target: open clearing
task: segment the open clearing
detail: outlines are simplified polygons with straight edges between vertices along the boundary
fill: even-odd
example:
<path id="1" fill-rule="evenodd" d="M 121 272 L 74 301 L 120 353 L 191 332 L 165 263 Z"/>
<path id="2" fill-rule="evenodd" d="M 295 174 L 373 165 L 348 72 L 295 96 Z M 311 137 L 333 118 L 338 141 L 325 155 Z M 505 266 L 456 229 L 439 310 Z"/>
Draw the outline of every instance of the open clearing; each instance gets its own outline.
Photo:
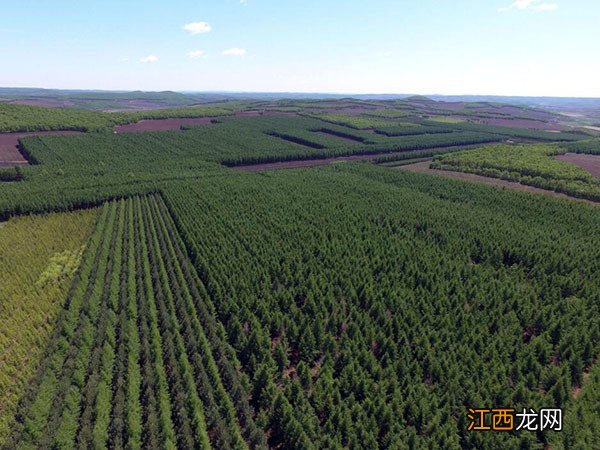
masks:
<path id="1" fill-rule="evenodd" d="M 29 164 L 28 162 L 23 156 L 18 149 L 19 139 L 30 136 L 52 135 L 65 134 L 77 134 L 77 131 L 48 131 L 44 132 L 11 133 L 0 133 L 0 167 Z"/>
<path id="2" fill-rule="evenodd" d="M 428 174 L 466 181 L 480 183 L 493 186 L 546 195 L 558 198 L 598 205 L 598 203 L 591 201 L 570 196 L 552 191 L 505 180 L 468 173 L 462 172 L 433 169 L 429 168 L 431 161 L 425 161 L 396 167 L 397 169 Z"/>
<path id="3" fill-rule="evenodd" d="M 567 153 L 565 154 L 556 156 L 555 159 L 562 161 L 568 162 L 576 165 L 586 170 L 595 176 L 600 177 L 600 155 L 581 154 Z"/>

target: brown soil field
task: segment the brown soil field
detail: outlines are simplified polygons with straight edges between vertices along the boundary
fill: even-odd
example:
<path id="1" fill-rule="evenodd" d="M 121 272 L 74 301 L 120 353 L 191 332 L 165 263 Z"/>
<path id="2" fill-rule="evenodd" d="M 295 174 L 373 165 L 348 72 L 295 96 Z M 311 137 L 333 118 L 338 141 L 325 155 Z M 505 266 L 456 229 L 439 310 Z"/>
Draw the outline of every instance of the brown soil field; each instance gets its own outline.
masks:
<path id="1" fill-rule="evenodd" d="M 395 167 L 397 170 L 408 170 L 413 172 L 445 177 L 465 181 L 484 184 L 504 188 L 506 188 L 564 199 L 600 206 L 600 203 L 573 197 L 560 193 L 518 183 L 495 178 L 482 176 L 468 173 L 452 171 L 432 169 L 430 167 L 431 160 L 418 163 Z"/>
<path id="2" fill-rule="evenodd" d="M 44 132 L 11 133 L 0 133 L 0 166 L 10 166 L 28 164 L 28 162 L 18 150 L 18 142 L 20 138 L 31 136 L 53 135 L 66 134 L 76 134 L 81 133 L 76 131 L 48 131 Z"/>
<path id="3" fill-rule="evenodd" d="M 600 155 L 581 154 L 567 153 L 566 154 L 560 155 L 555 156 L 555 159 L 571 163 L 576 165 L 586 170 L 595 176 L 600 177 Z"/>

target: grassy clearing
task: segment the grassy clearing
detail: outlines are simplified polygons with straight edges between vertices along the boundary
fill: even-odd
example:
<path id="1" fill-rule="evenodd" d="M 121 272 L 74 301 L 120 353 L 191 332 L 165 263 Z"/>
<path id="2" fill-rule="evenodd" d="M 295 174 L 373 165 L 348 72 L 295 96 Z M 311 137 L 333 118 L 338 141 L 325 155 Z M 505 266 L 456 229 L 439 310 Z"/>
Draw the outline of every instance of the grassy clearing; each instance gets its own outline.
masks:
<path id="1" fill-rule="evenodd" d="M 2 223 L 0 227 L 0 330 L 0 446 L 4 440 L 9 429 L 16 405 L 24 388 L 36 369 L 41 351 L 46 345 L 57 315 L 61 308 L 71 281 L 78 267 L 83 249 L 93 227 L 97 210 L 91 209 L 72 213 L 53 214 L 45 216 L 24 216 Z"/>

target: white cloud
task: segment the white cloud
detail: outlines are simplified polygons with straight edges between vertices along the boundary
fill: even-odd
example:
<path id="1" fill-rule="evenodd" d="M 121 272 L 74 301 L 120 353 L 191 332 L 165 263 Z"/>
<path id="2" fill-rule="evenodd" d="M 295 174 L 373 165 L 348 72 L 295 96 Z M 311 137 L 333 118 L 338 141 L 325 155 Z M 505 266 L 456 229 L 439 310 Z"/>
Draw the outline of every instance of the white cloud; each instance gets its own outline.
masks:
<path id="1" fill-rule="evenodd" d="M 227 49 L 222 52 L 222 55 L 227 56 L 242 56 L 246 55 L 246 50 L 241 48 L 229 48 L 231 49 Z"/>
<path id="2" fill-rule="evenodd" d="M 147 55 L 149 56 L 142 57 L 140 60 L 141 63 L 149 63 L 149 64 L 157 62 L 159 58 L 157 56 L 153 55 Z"/>
<path id="3" fill-rule="evenodd" d="M 500 8 L 499 11 L 504 12 L 512 9 L 521 10 L 528 10 L 540 12 L 546 11 L 550 11 L 558 9 L 559 5 L 556 3 L 552 3 L 544 2 L 541 0 L 515 0 L 512 4 L 507 7 Z"/>
<path id="4" fill-rule="evenodd" d="M 203 50 L 194 50 L 196 51 L 192 51 L 188 52 L 187 56 L 190 58 L 199 58 L 207 56 Z"/>
<path id="5" fill-rule="evenodd" d="M 244 5 L 242 6 L 247 6 L 248 2 L 248 0 L 240 0 L 240 4 Z"/>
<path id="6" fill-rule="evenodd" d="M 123 57 L 118 60 L 121 62 L 128 62 L 129 60 L 129 58 L 125 57 Z"/>
<path id="7" fill-rule="evenodd" d="M 192 35 L 208 33 L 212 30 L 212 28 L 208 23 L 204 22 L 193 22 L 187 24 L 183 26 L 183 29 L 187 31 Z"/>

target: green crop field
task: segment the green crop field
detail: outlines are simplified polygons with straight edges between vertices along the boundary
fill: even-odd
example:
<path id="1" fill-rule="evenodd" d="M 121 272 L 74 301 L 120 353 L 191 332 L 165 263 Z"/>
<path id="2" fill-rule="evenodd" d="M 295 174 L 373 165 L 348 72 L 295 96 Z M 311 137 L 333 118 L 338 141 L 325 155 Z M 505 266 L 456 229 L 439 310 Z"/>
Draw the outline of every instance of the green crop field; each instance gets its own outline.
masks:
<path id="1" fill-rule="evenodd" d="M 452 121 L 436 122 L 412 114 L 372 117 L 371 110 L 407 105 L 426 109 L 426 98 L 402 101 L 249 101 L 223 108 L 202 106 L 202 114 L 220 116 L 218 121 L 174 131 L 128 133 L 92 132 L 111 127 L 110 114 L 28 108 L 4 118 L 5 129 L 86 128 L 83 134 L 21 138 L 21 150 L 32 164 L 0 170 L 0 265 L 0 390 L 0 445 L 5 448 L 400 449 L 595 448 L 600 440 L 598 405 L 600 340 L 600 209 L 594 205 L 442 178 L 385 167 L 434 157 L 433 166 L 525 181 L 544 179 L 550 188 L 576 195 L 581 186 L 587 198 L 600 200 L 598 179 L 582 169 L 551 157 L 564 152 L 600 153 L 597 141 L 579 133 L 553 133 Z M 468 408 L 563 408 L 565 429 L 479 433 L 468 430 Z M 232 116 L 233 111 L 244 109 L 268 110 L 298 108 L 302 114 Z M 334 157 L 368 158 L 372 161 L 341 162 L 322 167 L 296 167 Z M 287 164 L 288 169 L 251 171 L 245 165 Z M 151 114 L 182 117 L 193 107 Z M 365 108 L 364 115 L 343 115 L 344 108 Z M 508 140 L 537 141 L 526 145 L 497 144 Z M 315 114 L 319 107 L 341 113 Z"/>

